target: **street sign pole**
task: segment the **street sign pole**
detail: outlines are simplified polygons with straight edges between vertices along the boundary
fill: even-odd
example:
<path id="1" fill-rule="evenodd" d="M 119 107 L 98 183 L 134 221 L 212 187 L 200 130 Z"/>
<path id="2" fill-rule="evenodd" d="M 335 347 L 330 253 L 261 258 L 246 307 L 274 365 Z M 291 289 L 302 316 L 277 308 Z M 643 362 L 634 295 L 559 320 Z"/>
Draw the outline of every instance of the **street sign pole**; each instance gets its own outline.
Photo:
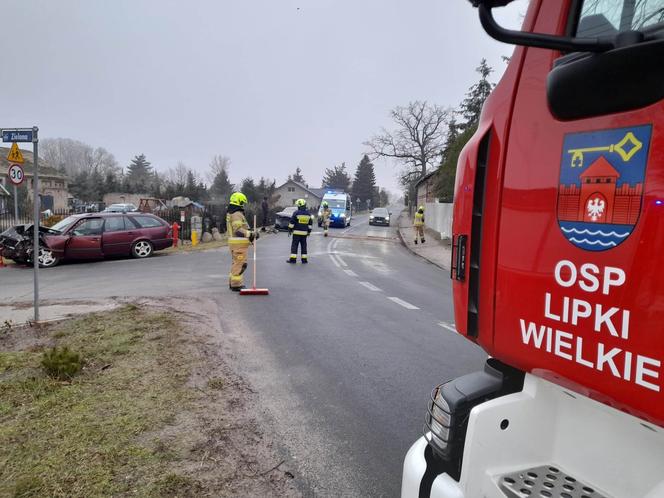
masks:
<path id="1" fill-rule="evenodd" d="M 19 224 L 18 213 L 18 202 L 17 195 L 18 191 L 16 185 L 15 184 L 13 188 L 14 190 L 14 212 L 15 224 L 17 225 Z"/>
<path id="2" fill-rule="evenodd" d="M 38 127 L 34 126 L 31 128 L 23 128 L 1 129 L 2 138 L 2 142 L 13 142 L 10 152 L 7 158 L 10 163 L 15 163 L 10 166 L 9 174 L 13 184 L 12 178 L 20 183 L 24 177 L 24 173 L 20 165 L 25 161 L 18 146 L 18 142 L 27 143 L 32 142 L 33 146 L 33 162 L 34 166 L 33 183 L 33 203 L 34 207 L 33 234 L 33 269 L 34 291 L 33 303 L 34 311 L 34 321 L 39 323 L 39 285 L 38 278 L 40 249 L 39 244 L 40 210 L 39 179 L 38 136 Z M 17 189 L 15 185 L 14 189 L 15 207 L 15 216 L 18 225 Z M 19 173 L 21 178 L 16 178 Z"/>
<path id="3" fill-rule="evenodd" d="M 39 323 L 39 285 L 38 281 L 39 263 L 39 255 L 40 249 L 39 245 L 40 209 L 39 185 L 38 152 L 38 129 L 35 125 L 32 129 L 33 155 L 34 168 L 33 183 L 34 181 L 33 190 L 34 220 L 33 231 L 33 263 L 34 285 L 34 319 L 35 323 Z"/>

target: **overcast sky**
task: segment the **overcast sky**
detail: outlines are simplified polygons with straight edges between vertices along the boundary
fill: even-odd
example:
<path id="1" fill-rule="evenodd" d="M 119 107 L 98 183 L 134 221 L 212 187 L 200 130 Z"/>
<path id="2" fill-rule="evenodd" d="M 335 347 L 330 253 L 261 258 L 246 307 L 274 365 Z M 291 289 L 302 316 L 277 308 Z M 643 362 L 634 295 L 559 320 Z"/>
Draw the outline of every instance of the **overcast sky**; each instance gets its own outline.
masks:
<path id="1" fill-rule="evenodd" d="M 151 0 L 4 0 L 2 4 L 2 68 L 0 72 L 0 127 L 39 125 L 41 138 L 68 137 L 110 150 L 123 167 L 138 153 L 144 153 L 156 168 L 163 171 L 180 161 L 204 175 L 214 153 L 231 157 L 231 180 L 238 182 L 245 176 L 274 177 L 279 184 L 299 165 L 310 186 L 319 186 L 324 168 L 344 162 L 352 174 L 366 148 L 361 144 L 384 126 L 389 127 L 389 109 L 413 100 L 426 100 L 442 105 L 456 106 L 479 76 L 473 70 L 484 56 L 496 71 L 492 77 L 495 82 L 506 68 L 500 56 L 511 55 L 512 47 L 490 40 L 481 29 L 476 12 L 467 0 Z M 396 192 L 396 167 L 390 162 L 376 161 L 378 184 Z M 518 26 L 528 0 L 519 0 L 499 16 L 507 25 Z"/>

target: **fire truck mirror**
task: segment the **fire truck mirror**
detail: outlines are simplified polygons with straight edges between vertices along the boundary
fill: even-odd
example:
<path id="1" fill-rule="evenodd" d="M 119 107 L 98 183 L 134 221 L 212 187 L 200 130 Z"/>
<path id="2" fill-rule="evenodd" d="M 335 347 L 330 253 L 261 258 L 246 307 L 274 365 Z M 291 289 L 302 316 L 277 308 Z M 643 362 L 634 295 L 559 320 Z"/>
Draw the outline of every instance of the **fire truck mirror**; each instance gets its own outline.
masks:
<path id="1" fill-rule="evenodd" d="M 474 7 L 478 7 L 479 5 L 483 5 L 490 8 L 498 7 L 502 7 L 507 5 L 515 0 L 470 0 Z"/>
<path id="2" fill-rule="evenodd" d="M 569 120 L 586 118 L 629 111 L 648 106 L 664 99 L 664 67 L 661 63 L 664 58 L 664 40 L 656 40 L 622 47 L 592 56 L 578 57 L 573 54 L 558 59 L 547 78 L 547 97 L 550 110 L 555 117 L 561 120 Z M 630 90 L 638 86 L 638 91 Z"/>
<path id="3" fill-rule="evenodd" d="M 502 7 L 509 4 L 512 0 L 470 0 L 473 5 L 478 8 L 479 16 L 482 26 L 488 35 L 497 40 L 505 43 L 558 50 L 564 52 L 604 52 L 616 47 L 619 36 L 611 35 L 594 38 L 590 37 L 577 37 L 561 36 L 507 29 L 499 25 L 493 17 L 492 9 L 496 7 Z M 629 41 L 620 39 L 619 43 L 626 43 Z M 630 36 L 630 43 L 634 41 Z"/>

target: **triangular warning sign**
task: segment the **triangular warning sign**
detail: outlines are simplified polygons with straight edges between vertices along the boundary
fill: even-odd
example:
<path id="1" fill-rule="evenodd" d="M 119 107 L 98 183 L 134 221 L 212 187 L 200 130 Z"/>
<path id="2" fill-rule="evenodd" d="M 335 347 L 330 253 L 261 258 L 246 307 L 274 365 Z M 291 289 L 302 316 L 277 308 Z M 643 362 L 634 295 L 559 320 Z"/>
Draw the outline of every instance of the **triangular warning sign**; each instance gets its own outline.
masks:
<path id="1" fill-rule="evenodd" d="M 14 142 L 11 147 L 9 154 L 8 153 L 7 159 L 10 163 L 14 163 L 23 164 L 24 160 L 23 156 L 16 142 Z"/>

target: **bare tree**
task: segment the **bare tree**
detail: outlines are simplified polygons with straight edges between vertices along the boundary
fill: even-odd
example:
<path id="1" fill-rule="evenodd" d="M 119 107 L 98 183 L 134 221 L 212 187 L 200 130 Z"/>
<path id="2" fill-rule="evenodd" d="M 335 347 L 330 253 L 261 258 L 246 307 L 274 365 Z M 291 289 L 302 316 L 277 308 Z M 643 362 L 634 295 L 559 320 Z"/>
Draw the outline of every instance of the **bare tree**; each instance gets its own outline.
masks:
<path id="1" fill-rule="evenodd" d="M 81 173 L 91 173 L 95 171 L 105 175 L 109 173 L 116 174 L 119 169 L 115 157 L 105 149 L 101 147 L 94 148 L 87 144 L 80 141 L 67 138 L 48 138 L 40 141 L 40 148 L 41 154 L 48 163 L 53 167 L 57 168 L 72 178 Z"/>
<path id="2" fill-rule="evenodd" d="M 395 131 L 388 131 L 383 128 L 380 133 L 364 144 L 369 147 L 373 160 L 380 157 L 394 158 L 404 163 L 406 167 L 400 178 L 402 185 L 409 186 L 426 174 L 428 168 L 437 166 L 438 161 L 445 144 L 448 124 L 453 114 L 453 110 L 435 105 L 430 105 L 425 101 L 410 102 L 406 107 L 396 107 L 390 114 L 396 126 Z"/>
<path id="3" fill-rule="evenodd" d="M 210 169 L 207 175 L 207 177 L 210 183 L 213 183 L 215 178 L 223 171 L 225 171 L 227 175 L 230 168 L 231 160 L 229 157 L 220 155 L 214 155 L 209 165 Z"/>
<path id="4" fill-rule="evenodd" d="M 189 168 L 181 161 L 179 161 L 175 168 L 169 168 L 167 175 L 167 179 L 171 184 L 183 187 L 186 185 Z"/>

